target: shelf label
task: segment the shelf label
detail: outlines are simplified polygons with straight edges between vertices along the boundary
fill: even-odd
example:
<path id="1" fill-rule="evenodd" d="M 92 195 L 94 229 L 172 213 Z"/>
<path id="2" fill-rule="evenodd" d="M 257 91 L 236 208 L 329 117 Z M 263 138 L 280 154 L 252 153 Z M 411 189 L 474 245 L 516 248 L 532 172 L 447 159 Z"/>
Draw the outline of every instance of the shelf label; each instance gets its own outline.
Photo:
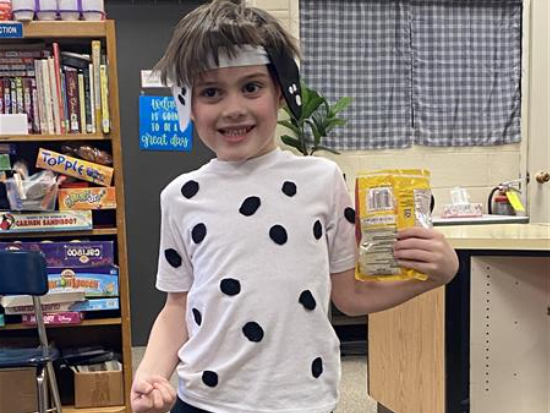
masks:
<path id="1" fill-rule="evenodd" d="M 176 106 L 173 98 L 168 96 L 151 96 L 141 95 L 139 102 L 140 136 L 140 149 L 144 150 L 161 151 L 179 151 L 190 152 L 192 147 L 193 127 L 191 123 L 185 131 L 180 130 Z"/>
<path id="2" fill-rule="evenodd" d="M 0 38 L 23 38 L 23 28 L 22 23 L 17 23 L 11 22 L 9 23 L 0 23 Z"/>

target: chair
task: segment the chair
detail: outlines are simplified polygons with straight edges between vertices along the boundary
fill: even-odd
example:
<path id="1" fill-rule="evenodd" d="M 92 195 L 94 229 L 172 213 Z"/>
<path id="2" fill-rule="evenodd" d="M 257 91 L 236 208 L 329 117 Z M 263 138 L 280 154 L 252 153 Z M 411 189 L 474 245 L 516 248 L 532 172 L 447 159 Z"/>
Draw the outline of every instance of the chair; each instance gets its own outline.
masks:
<path id="1" fill-rule="evenodd" d="M 0 295 L 28 295 L 32 296 L 40 345 L 35 348 L 10 348 L 0 347 L 0 369 L 13 368 L 34 367 L 36 371 L 36 377 L 39 413 L 46 413 L 52 411 L 62 413 L 57 383 L 52 363 L 60 356 L 58 350 L 48 344 L 41 306 L 40 297 L 48 292 L 48 277 L 45 259 L 41 252 L 21 251 L 0 251 Z M 55 408 L 48 409 L 48 383 L 54 402 Z"/>

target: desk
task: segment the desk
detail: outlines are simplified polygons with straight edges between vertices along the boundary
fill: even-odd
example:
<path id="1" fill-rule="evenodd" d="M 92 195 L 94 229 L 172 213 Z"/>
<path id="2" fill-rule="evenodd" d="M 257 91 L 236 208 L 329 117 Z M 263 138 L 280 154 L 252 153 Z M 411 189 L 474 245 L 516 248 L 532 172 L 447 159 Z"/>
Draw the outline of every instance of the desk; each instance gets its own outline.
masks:
<path id="1" fill-rule="evenodd" d="M 412 413 L 547 413 L 549 400 L 548 366 L 550 361 L 547 306 L 550 301 L 550 224 L 508 224 L 502 225 L 439 227 L 459 254 L 460 262 L 459 274 L 449 285 L 429 292 L 393 309 L 369 316 L 369 373 L 368 392 L 379 404 L 379 412 Z"/>

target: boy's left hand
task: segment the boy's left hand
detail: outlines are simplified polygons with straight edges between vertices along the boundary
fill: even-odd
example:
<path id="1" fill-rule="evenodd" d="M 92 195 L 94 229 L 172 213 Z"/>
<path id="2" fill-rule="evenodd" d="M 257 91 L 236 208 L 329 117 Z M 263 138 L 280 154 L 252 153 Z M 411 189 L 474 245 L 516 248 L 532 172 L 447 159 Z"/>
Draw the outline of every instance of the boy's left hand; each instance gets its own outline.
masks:
<path id="1" fill-rule="evenodd" d="M 429 229 L 417 227 L 402 230 L 398 232 L 397 241 L 394 247 L 394 255 L 401 266 L 413 269 L 425 274 L 429 277 L 427 281 L 431 284 L 433 288 L 446 284 L 451 281 L 456 274 L 459 266 L 457 254 L 454 250 L 448 243 L 443 235 L 433 229 Z"/>

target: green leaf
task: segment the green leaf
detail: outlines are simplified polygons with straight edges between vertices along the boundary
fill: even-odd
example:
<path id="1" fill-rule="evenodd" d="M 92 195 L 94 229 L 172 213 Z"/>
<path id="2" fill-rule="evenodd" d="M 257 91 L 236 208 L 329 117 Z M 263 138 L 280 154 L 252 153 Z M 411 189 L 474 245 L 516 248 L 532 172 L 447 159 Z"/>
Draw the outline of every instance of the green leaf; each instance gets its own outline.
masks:
<path id="1" fill-rule="evenodd" d="M 327 120 L 325 124 L 326 135 L 335 128 L 339 126 L 344 126 L 347 122 L 347 120 L 339 118 L 334 118 Z"/>
<path id="2" fill-rule="evenodd" d="M 309 101 L 310 97 L 310 91 L 312 91 L 306 84 L 302 82 L 301 85 L 301 91 L 302 105 Z"/>
<path id="3" fill-rule="evenodd" d="M 319 107 L 324 101 L 324 98 L 319 95 L 315 92 L 312 94 L 311 99 L 304 104 L 303 103 L 302 110 L 302 119 L 306 119 L 310 117 Z"/>
<path id="4" fill-rule="evenodd" d="M 319 133 L 322 137 L 327 136 L 327 133 L 325 125 L 324 116 L 321 112 L 316 112 L 311 117 L 316 126 Z"/>
<path id="5" fill-rule="evenodd" d="M 300 141 L 294 138 L 287 135 L 282 135 L 281 137 L 281 141 L 287 145 L 296 149 L 302 153 L 302 154 L 307 155 L 307 150 L 304 154 L 304 149 L 303 149 Z"/>
<path id="6" fill-rule="evenodd" d="M 278 124 L 283 126 L 289 129 L 293 132 L 298 136 L 300 136 L 300 128 L 292 122 L 287 120 L 282 120 L 277 122 Z"/>
<path id="7" fill-rule="evenodd" d="M 305 121 L 311 128 L 314 138 L 314 144 L 316 145 L 320 143 L 322 137 L 323 137 L 318 128 L 315 122 L 309 119 Z"/>
<path id="8" fill-rule="evenodd" d="M 313 147 L 311 153 L 312 154 L 317 151 L 320 150 L 328 151 L 328 152 L 339 155 L 340 153 L 340 152 L 322 145 L 317 145 Z"/>
<path id="9" fill-rule="evenodd" d="M 351 103 L 352 99 L 351 97 L 344 97 L 339 100 L 333 105 L 331 107 L 328 113 L 334 115 L 345 109 Z"/>

